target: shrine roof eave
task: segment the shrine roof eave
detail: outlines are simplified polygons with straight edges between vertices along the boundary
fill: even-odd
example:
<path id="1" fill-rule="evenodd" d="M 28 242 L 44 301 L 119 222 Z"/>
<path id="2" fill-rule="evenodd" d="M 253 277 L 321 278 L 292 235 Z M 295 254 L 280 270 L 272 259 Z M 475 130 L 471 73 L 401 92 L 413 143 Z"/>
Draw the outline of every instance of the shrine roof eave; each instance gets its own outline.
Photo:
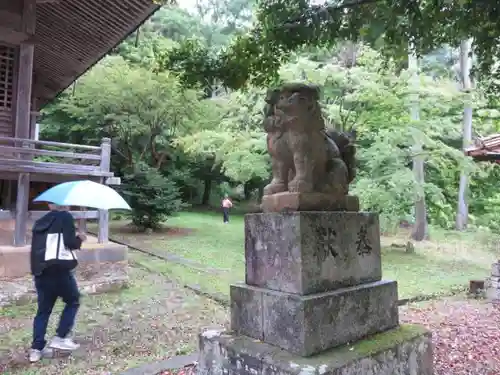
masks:
<path id="1" fill-rule="evenodd" d="M 160 7 L 151 0 L 60 0 L 37 4 L 35 34 L 34 39 L 35 47 L 33 92 L 37 100 L 38 110 L 50 102 L 146 21 Z"/>
<path id="2" fill-rule="evenodd" d="M 481 162 L 479 161 L 493 162 L 500 163 L 500 153 L 493 152 L 489 152 L 489 153 L 478 154 L 470 155 L 474 160 L 474 161 Z"/>

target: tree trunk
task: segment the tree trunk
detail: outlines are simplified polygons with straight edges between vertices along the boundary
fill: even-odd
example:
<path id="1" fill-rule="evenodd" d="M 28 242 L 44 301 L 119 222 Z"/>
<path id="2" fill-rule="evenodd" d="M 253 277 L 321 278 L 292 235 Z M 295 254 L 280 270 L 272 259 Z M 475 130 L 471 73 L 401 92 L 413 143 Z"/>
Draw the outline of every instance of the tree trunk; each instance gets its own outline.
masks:
<path id="1" fill-rule="evenodd" d="M 460 47 L 460 72 L 462 84 L 462 89 L 466 94 L 463 116 L 463 149 L 470 145 L 472 138 L 472 118 L 473 114 L 472 109 L 472 96 L 471 92 L 472 86 L 470 77 L 471 63 L 471 56 L 470 58 L 472 39 L 467 40 L 462 40 Z M 460 176 L 458 198 L 458 203 L 456 221 L 456 229 L 461 231 L 467 228 L 468 218 L 468 205 L 467 198 L 469 177 L 467 171 L 463 170 Z"/>
<path id="2" fill-rule="evenodd" d="M 204 180 L 204 190 L 202 200 L 202 205 L 207 205 L 210 203 L 210 199 L 212 183 L 212 179 L 210 178 Z"/>
<path id="3" fill-rule="evenodd" d="M 263 183 L 262 181 L 259 185 L 258 189 L 259 193 L 259 198 L 258 200 L 260 201 L 264 195 L 264 187 L 268 184 Z"/>
<path id="4" fill-rule="evenodd" d="M 244 184 L 244 191 L 245 201 L 249 201 L 251 197 L 252 190 L 251 189 L 252 185 L 250 184 L 252 183 L 246 182 Z"/>
<path id="5" fill-rule="evenodd" d="M 415 221 L 411 236 L 416 241 L 422 241 L 427 237 L 428 231 L 427 217 L 424 186 L 425 180 L 423 146 L 417 136 L 414 140 L 414 144 L 412 149 L 413 155 L 413 170 L 416 186 L 415 211 Z M 412 73 L 412 90 L 414 90 L 411 102 L 410 113 L 412 122 L 418 123 L 420 120 L 418 91 L 419 86 L 418 65 L 418 60 L 411 44 L 409 47 L 408 67 Z"/>

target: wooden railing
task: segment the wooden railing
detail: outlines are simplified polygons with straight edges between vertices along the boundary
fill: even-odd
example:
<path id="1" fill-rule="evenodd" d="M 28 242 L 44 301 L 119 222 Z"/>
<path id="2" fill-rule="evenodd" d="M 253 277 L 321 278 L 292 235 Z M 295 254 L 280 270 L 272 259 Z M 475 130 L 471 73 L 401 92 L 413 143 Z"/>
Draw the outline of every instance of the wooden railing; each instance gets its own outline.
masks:
<path id="1" fill-rule="evenodd" d="M 0 171 L 12 178 L 14 174 L 18 184 L 15 211 L 0 211 L 0 220 L 10 219 L 14 213 L 15 223 L 14 246 L 24 246 L 28 219 L 35 219 L 46 213 L 42 211 L 28 211 L 29 193 L 30 180 L 39 177 L 38 181 L 44 181 L 56 175 L 65 175 L 73 179 L 93 177 L 102 183 L 113 184 L 120 184 L 120 179 L 114 177 L 110 170 L 111 142 L 109 138 L 104 138 L 99 146 L 94 146 L 27 139 L 6 137 L 0 136 Z M 78 211 L 72 212 L 74 217 L 79 221 L 79 229 L 85 229 L 85 220 L 97 218 L 99 222 L 99 230 L 98 241 L 102 243 L 108 241 L 108 229 L 109 213 L 103 209 L 96 211 Z"/>
<path id="2" fill-rule="evenodd" d="M 74 218 L 80 220 L 91 220 L 99 218 L 99 214 L 98 210 L 84 210 L 80 211 L 69 211 Z M 15 219 L 15 211 L 4 210 L 0 210 L 0 220 L 8 220 Z M 50 211 L 28 211 L 28 219 L 35 220 L 40 218 Z"/>
<path id="3" fill-rule="evenodd" d="M 60 174 L 81 175 L 103 177 L 112 177 L 113 175 L 109 169 L 111 150 L 110 139 L 104 138 L 100 146 L 95 146 L 74 144 L 6 137 L 0 137 L 0 170 L 11 172 L 30 173 L 39 173 Z"/>

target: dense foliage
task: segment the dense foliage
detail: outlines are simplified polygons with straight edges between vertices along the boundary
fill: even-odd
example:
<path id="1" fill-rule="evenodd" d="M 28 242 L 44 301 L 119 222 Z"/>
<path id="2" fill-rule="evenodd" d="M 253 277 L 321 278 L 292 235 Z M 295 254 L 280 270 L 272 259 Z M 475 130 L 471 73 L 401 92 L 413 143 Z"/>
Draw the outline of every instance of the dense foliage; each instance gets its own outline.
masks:
<path id="1" fill-rule="evenodd" d="M 175 49 L 162 54 L 159 59 L 161 68 L 179 71 L 184 81 L 190 84 L 202 77 L 222 81 L 227 87 L 240 88 L 248 82 L 259 85 L 277 80 L 280 66 L 291 57 L 292 52 L 311 46 L 330 48 L 342 41 L 362 41 L 381 49 L 385 58 L 406 60 L 410 44 L 420 56 L 431 52 L 445 44 L 457 46 L 464 39 L 473 38 L 478 70 L 485 76 L 495 78 L 487 83 L 492 88 L 497 88 L 500 70 L 496 61 L 500 48 L 497 41 L 500 36 L 500 27 L 497 21 L 499 10 L 497 2 L 461 0 L 334 0 L 321 2 L 304 0 L 261 0 L 257 2 L 256 21 L 249 32 L 234 39 L 229 47 L 216 51 L 204 45 L 190 41 L 183 43 Z"/>
<path id="2" fill-rule="evenodd" d="M 385 6 L 386 2 L 367 3 L 361 8 L 350 8 L 344 12 L 350 20 L 342 29 L 341 38 L 350 39 L 335 44 L 312 41 L 310 35 L 291 26 L 289 45 L 283 47 L 279 32 L 273 26 L 307 13 L 302 2 L 296 0 L 287 2 L 273 1 L 273 8 L 264 12 L 266 1 L 258 2 L 257 29 L 245 34 L 252 17 L 252 2 L 241 0 L 197 1 L 195 12 L 165 7 L 63 95 L 51 106 L 44 110 L 42 137 L 65 142 L 98 144 L 102 137 L 112 137 L 112 168 L 123 180 L 123 192 L 133 207 L 134 223 L 143 228 L 155 228 L 168 216 L 182 208 L 186 204 L 217 204 L 223 193 L 229 193 L 236 199 L 247 200 L 258 197 L 270 177 L 269 160 L 265 145 L 265 134 L 261 126 L 265 87 L 249 84 L 242 90 L 230 90 L 250 81 L 258 84 L 272 80 L 289 80 L 315 83 L 321 87 L 323 112 L 329 126 L 344 130 L 356 129 L 360 170 L 351 191 L 360 197 L 364 209 L 380 211 L 384 229 L 389 229 L 403 220 L 414 222 L 415 196 L 425 197 L 427 221 L 431 224 L 451 228 L 455 222 L 459 174 L 466 170 L 471 177 L 469 207 L 472 224 L 500 230 L 500 194 L 495 187 L 500 171 L 497 165 L 472 163 L 462 153 L 462 114 L 465 102 L 473 101 L 475 134 L 487 135 L 499 131 L 499 104 L 485 98 L 484 89 L 491 82 L 484 79 L 472 95 L 460 92 L 457 49 L 441 40 L 439 48 L 421 57 L 418 84 L 411 80 L 416 74 L 398 59 L 386 60 L 385 55 L 394 42 L 386 33 L 377 33 L 373 23 L 365 24 L 367 43 L 359 43 L 352 30 L 360 30 L 363 12 Z M 425 182 L 418 181 L 412 171 L 412 163 L 417 155 L 424 159 Z M 331 18 L 314 38 L 325 39 L 331 24 Z M 411 119 L 409 108 L 418 101 L 419 120 Z M 214 51 L 225 46 L 226 59 Z M 422 40 L 418 47 L 424 50 L 432 45 Z M 241 47 L 241 59 L 234 59 L 236 49 Z M 258 39 L 243 48 L 252 35 Z M 353 14 L 354 9 L 362 10 L 357 19 Z M 392 56 L 402 56 L 406 46 Z M 193 60 L 193 51 L 198 51 L 198 59 Z"/>
<path id="3" fill-rule="evenodd" d="M 181 199 L 179 188 L 172 179 L 164 176 L 155 169 L 143 163 L 140 163 L 125 174 L 125 184 L 122 192 L 132 208 L 132 221 L 138 228 L 145 229 L 158 229 L 165 220 L 171 215 L 179 211 L 184 205 Z"/>

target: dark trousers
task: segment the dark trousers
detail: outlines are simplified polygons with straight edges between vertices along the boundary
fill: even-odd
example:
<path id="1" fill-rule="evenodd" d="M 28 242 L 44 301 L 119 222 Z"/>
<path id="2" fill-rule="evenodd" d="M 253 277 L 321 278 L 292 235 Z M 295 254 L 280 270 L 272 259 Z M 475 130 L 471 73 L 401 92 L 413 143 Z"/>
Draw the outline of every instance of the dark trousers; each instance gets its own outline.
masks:
<path id="1" fill-rule="evenodd" d="M 229 221 L 229 208 L 225 207 L 222 208 L 223 212 L 223 217 L 224 223 L 230 222 Z"/>
<path id="2" fill-rule="evenodd" d="M 37 294 L 38 304 L 38 309 L 33 324 L 33 339 L 32 348 L 42 350 L 46 344 L 45 338 L 48 322 L 54 306 L 58 297 L 61 297 L 65 305 L 61 315 L 58 327 L 56 333 L 58 337 L 65 338 L 70 332 L 73 327 L 79 306 L 80 295 L 74 275 L 70 271 L 64 271 L 45 273 L 39 276 L 35 276 L 34 281 Z"/>

